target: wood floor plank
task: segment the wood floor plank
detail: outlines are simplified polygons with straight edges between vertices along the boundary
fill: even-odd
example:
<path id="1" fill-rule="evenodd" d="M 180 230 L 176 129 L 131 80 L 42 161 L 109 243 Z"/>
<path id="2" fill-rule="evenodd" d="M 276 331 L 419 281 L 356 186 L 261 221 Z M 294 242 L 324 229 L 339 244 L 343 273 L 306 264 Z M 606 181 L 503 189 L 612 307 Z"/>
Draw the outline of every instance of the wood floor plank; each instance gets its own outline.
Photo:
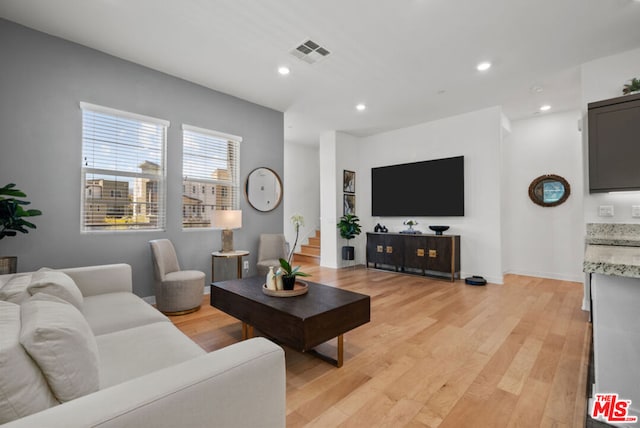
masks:
<path id="1" fill-rule="evenodd" d="M 502 285 L 489 284 L 485 287 L 466 286 L 462 281 L 451 282 L 356 267 L 333 269 L 303 264 L 304 271 L 313 274 L 311 281 L 371 295 L 371 322 L 345 334 L 345 359 L 343 367 L 338 369 L 306 353 L 299 353 L 286 347 L 287 427 L 379 427 L 383 426 L 430 427 L 544 427 L 583 426 L 586 409 L 586 374 L 591 331 L 587 316 L 581 309 L 583 287 L 578 283 L 507 274 Z M 241 322 L 211 307 L 205 295 L 201 311 L 170 319 L 206 351 L 219 349 L 241 340 Z M 325 353 L 335 352 L 335 342 L 320 345 Z"/>

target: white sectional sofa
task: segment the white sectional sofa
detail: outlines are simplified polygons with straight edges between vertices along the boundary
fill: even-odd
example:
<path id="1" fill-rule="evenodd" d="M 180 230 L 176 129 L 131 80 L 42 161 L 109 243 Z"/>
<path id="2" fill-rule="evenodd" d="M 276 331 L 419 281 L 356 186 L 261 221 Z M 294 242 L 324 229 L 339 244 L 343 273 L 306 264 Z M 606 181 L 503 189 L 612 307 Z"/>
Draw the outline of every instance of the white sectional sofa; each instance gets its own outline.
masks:
<path id="1" fill-rule="evenodd" d="M 244 341 L 208 354 L 182 333 L 162 314 L 132 293 L 131 267 L 125 264 L 118 264 L 0 276 L 0 423 L 8 421 L 6 428 L 30 427 L 285 427 L 285 370 L 283 349 L 267 340 L 260 338 Z"/>

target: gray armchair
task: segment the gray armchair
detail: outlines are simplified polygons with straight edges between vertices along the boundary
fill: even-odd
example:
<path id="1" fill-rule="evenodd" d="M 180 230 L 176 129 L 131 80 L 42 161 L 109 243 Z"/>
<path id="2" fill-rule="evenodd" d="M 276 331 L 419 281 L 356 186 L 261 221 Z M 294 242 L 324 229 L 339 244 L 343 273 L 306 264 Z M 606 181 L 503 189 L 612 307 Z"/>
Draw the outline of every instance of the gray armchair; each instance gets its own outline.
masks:
<path id="1" fill-rule="evenodd" d="M 265 275 L 268 273 L 270 265 L 276 268 L 280 266 L 279 262 L 279 258 L 283 258 L 286 259 L 288 255 L 288 246 L 284 234 L 261 234 L 259 243 L 257 269 L 258 275 Z"/>
<path id="2" fill-rule="evenodd" d="M 156 307 L 166 315 L 180 315 L 197 311 L 202 303 L 205 281 L 205 276 L 204 272 L 189 270 L 183 272 L 180 268 L 175 250 L 170 240 L 166 239 L 158 239 L 149 241 L 153 258 L 154 270 L 156 283 L 155 287 Z"/>

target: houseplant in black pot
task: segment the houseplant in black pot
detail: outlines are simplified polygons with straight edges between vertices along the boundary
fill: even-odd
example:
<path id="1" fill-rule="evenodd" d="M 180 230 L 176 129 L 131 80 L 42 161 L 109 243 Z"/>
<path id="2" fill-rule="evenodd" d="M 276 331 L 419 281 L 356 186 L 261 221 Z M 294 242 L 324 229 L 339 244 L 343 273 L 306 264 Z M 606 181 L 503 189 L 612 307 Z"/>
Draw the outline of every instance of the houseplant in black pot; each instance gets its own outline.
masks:
<path id="1" fill-rule="evenodd" d="M 300 265 L 292 269 L 291 263 L 293 254 L 295 250 L 298 240 L 300 227 L 304 225 L 304 217 L 299 214 L 295 214 L 291 217 L 291 221 L 294 227 L 296 233 L 296 237 L 294 243 L 289 252 L 287 260 L 280 258 L 279 261 L 282 271 L 283 288 L 286 290 L 293 290 L 297 276 L 306 277 L 311 276 L 308 274 L 300 271 Z"/>
<path id="2" fill-rule="evenodd" d="M 36 225 L 24 219 L 27 217 L 37 216 L 42 214 L 40 210 L 34 209 L 26 209 L 22 207 L 31 203 L 21 199 L 16 199 L 26 197 L 25 193 L 15 187 L 15 183 L 10 183 L 0 189 L 0 239 L 7 237 L 16 236 L 17 232 L 24 233 L 28 233 L 28 228 L 35 229 Z M 8 257 L 0 257 L 0 274 L 15 273 L 17 265 L 17 257 L 12 256 Z"/>
<path id="3" fill-rule="evenodd" d="M 355 250 L 353 246 L 349 246 L 349 241 L 357 236 L 361 233 L 361 228 L 359 224 L 359 218 L 352 214 L 346 214 L 340 218 L 340 220 L 337 225 L 341 237 L 347 240 L 347 245 L 342 247 L 342 260 L 354 260 L 355 256 Z"/>

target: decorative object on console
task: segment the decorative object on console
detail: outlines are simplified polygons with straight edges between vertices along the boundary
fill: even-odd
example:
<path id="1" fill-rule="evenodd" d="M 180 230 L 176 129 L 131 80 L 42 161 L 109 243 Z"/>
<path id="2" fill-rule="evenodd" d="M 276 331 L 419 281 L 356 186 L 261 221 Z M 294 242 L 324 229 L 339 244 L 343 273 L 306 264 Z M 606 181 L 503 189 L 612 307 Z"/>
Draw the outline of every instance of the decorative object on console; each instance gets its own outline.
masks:
<path id="1" fill-rule="evenodd" d="M 353 246 L 349 246 L 349 241 L 357 236 L 361 233 L 361 228 L 359 224 L 359 219 L 357 216 L 350 214 L 345 214 L 340 220 L 337 225 L 341 237 L 347 240 L 347 245 L 342 247 L 342 260 L 354 260 L 355 256 L 355 250 Z"/>
<path id="2" fill-rule="evenodd" d="M 376 232 L 377 233 L 381 231 L 382 227 L 379 223 L 377 223 L 374 228 L 374 232 Z"/>
<path id="3" fill-rule="evenodd" d="M 473 276 L 465 278 L 465 283 L 469 285 L 479 286 L 483 286 L 486 285 L 487 281 L 481 276 L 473 275 Z"/>
<path id="4" fill-rule="evenodd" d="M 429 228 L 430 230 L 434 231 L 436 235 L 443 235 L 443 232 L 449 229 L 450 228 L 449 226 L 439 225 L 430 225 Z"/>
<path id="5" fill-rule="evenodd" d="M 414 220 L 407 220 L 403 222 L 404 225 L 408 225 L 409 229 L 400 232 L 400 233 L 407 234 L 420 234 L 423 232 L 413 229 L 413 226 L 418 225 L 418 222 Z"/>
<path id="6" fill-rule="evenodd" d="M 624 95 L 629 95 L 633 94 L 638 93 L 640 92 L 640 78 L 632 78 L 629 82 L 629 83 L 624 85 L 623 87 L 623 91 L 622 91 Z"/>
<path id="7" fill-rule="evenodd" d="M 381 225 L 383 226 L 381 227 L 380 232 L 384 233 L 388 233 L 388 229 L 385 225 Z"/>
<path id="8" fill-rule="evenodd" d="M 30 201 L 16 199 L 26 197 L 25 193 L 15 187 L 15 183 L 10 183 L 0 189 L 0 240 L 6 236 L 16 236 L 17 232 L 28 233 L 27 228 L 36 229 L 35 224 L 25 220 L 24 217 L 38 216 L 42 214 L 41 210 L 33 209 L 24 210 L 23 205 L 29 205 Z M 17 272 L 17 256 L 8 256 L 6 257 L 0 257 L 0 274 L 10 274 Z"/>
<path id="9" fill-rule="evenodd" d="M 536 178 L 531 183 L 528 190 L 529 198 L 536 204 L 545 207 L 553 207 L 564 203 L 568 198 L 570 194 L 570 185 L 563 177 L 553 174 L 547 174 Z"/>
<path id="10" fill-rule="evenodd" d="M 214 227 L 223 229 L 222 232 L 222 247 L 221 252 L 226 253 L 233 252 L 233 234 L 232 229 L 237 229 L 242 227 L 242 210 L 214 210 L 212 216 L 212 223 Z"/>

